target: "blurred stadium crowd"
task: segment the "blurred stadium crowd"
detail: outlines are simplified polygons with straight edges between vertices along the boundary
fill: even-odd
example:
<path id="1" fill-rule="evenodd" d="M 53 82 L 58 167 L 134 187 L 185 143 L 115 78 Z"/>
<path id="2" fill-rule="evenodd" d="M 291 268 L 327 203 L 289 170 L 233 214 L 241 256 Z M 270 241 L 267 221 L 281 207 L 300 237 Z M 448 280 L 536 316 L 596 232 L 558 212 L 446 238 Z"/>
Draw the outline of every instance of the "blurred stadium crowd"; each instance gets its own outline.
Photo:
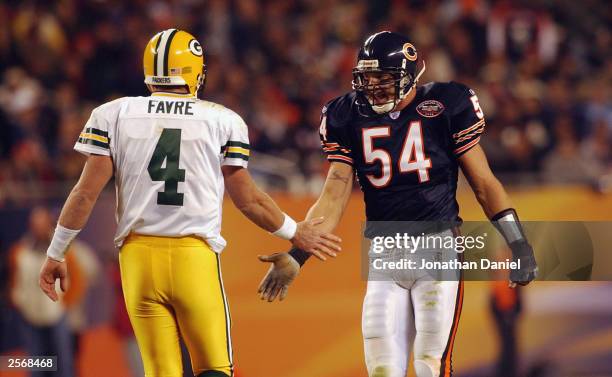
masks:
<path id="1" fill-rule="evenodd" d="M 605 1 L 522 1 L 375 1 L 313 0 L 256 1 L 248 0 L 121 1 L 115 0 L 84 1 L 70 0 L 54 1 L 8 0 L 0 3 L 0 189 L 0 203 L 15 200 L 26 190 L 44 190 L 56 183 L 77 178 L 82 162 L 71 149 L 92 108 L 109 99 L 127 95 L 146 95 L 141 64 L 143 46 L 156 31 L 171 27 L 185 28 L 199 37 L 207 55 L 209 73 L 204 98 L 222 103 L 242 115 L 250 126 L 251 143 L 256 151 L 294 161 L 305 178 L 320 176 L 324 166 L 317 131 L 321 105 L 350 88 L 351 72 L 361 40 L 371 32 L 388 29 L 410 35 L 428 67 L 424 81 L 461 81 L 476 89 L 487 118 L 487 132 L 482 142 L 496 173 L 512 173 L 560 182 L 592 183 L 611 170 L 612 164 L 612 61 L 610 54 L 612 13 Z"/>

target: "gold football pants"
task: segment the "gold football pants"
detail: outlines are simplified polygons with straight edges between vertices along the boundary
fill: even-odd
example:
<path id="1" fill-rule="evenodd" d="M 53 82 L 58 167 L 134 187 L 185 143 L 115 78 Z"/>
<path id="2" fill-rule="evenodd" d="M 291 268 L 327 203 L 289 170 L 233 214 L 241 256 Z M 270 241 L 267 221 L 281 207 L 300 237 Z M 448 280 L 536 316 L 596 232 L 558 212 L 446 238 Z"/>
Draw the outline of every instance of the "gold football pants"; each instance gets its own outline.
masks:
<path id="1" fill-rule="evenodd" d="M 183 375 L 179 337 L 183 339 L 189 351 L 192 367 L 195 375 L 207 370 L 221 371 L 232 377 L 232 351 L 230 333 L 230 317 L 221 276 L 219 257 L 201 238 L 191 236 L 176 238 L 138 235 L 132 234 L 125 241 L 120 252 L 120 262 L 122 285 L 127 309 L 142 357 L 146 377 L 179 377 Z"/>

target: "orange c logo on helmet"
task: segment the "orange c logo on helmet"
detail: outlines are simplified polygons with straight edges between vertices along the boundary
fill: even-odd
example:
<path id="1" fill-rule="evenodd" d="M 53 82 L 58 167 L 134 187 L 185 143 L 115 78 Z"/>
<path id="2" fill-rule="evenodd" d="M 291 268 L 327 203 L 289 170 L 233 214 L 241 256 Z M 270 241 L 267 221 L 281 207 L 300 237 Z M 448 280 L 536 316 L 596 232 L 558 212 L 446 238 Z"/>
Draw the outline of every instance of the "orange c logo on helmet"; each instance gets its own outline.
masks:
<path id="1" fill-rule="evenodd" d="M 417 52 L 415 47 L 410 43 L 405 43 L 403 46 L 402 51 L 405 57 L 410 61 L 415 61 L 417 58 Z"/>

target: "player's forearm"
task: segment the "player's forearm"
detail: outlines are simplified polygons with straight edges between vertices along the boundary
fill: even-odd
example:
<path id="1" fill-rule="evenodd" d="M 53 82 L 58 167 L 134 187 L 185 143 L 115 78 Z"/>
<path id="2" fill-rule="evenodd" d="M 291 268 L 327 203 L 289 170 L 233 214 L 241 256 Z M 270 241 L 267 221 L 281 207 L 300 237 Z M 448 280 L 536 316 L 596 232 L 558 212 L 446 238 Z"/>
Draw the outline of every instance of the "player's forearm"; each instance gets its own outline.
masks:
<path id="1" fill-rule="evenodd" d="M 332 232 L 336 227 L 340 221 L 347 203 L 347 199 L 335 196 L 324 190 L 319 198 L 309 210 L 306 217 L 306 221 L 317 218 L 323 218 L 323 221 L 316 227 L 325 232 Z M 301 267 L 309 259 L 311 255 L 303 250 L 294 247 L 288 252 L 298 263 Z"/>
<path id="2" fill-rule="evenodd" d="M 512 207 L 510 199 L 506 191 L 500 182 L 493 176 L 482 183 L 473 189 L 477 199 L 483 210 L 489 219 L 505 209 Z"/>
<path id="3" fill-rule="evenodd" d="M 309 210 L 306 219 L 310 219 L 323 217 L 324 221 L 316 226 L 326 232 L 332 232 L 336 227 L 340 221 L 345 209 L 351 194 L 353 181 L 353 171 L 351 166 L 341 163 L 336 162 L 331 165 L 322 193 L 319 198 Z M 294 248 L 288 253 L 302 266 L 311 255 L 302 250 Z"/>
<path id="4" fill-rule="evenodd" d="M 258 188 L 246 169 L 240 167 L 228 166 L 223 166 L 222 171 L 224 176 L 226 189 L 230 196 L 234 204 L 247 218 L 258 226 L 270 232 L 278 231 L 284 224 L 286 217 L 277 205 L 268 195 Z"/>
<path id="5" fill-rule="evenodd" d="M 73 189 L 65 203 L 60 216 L 59 221 L 46 254 L 52 259 L 62 262 L 69 245 L 86 223 L 91 213 L 97 199 L 99 195 L 113 174 L 113 166 L 111 158 L 108 156 L 91 154 L 88 158 L 78 183 Z"/>
<path id="6" fill-rule="evenodd" d="M 256 187 L 253 187 L 253 191 L 248 200 L 237 204 L 238 209 L 251 221 L 261 228 L 271 232 L 277 231 L 283 223 L 284 218 L 284 214 L 275 202 L 265 193 L 260 190 Z"/>
<path id="7" fill-rule="evenodd" d="M 323 217 L 324 221 L 317 226 L 326 232 L 332 232 L 339 223 L 343 214 L 346 204 L 346 203 L 337 202 L 343 198 L 334 198 L 328 195 L 322 195 L 317 201 L 309 210 L 306 216 L 306 220 Z"/>
<path id="8" fill-rule="evenodd" d="M 65 228 L 77 230 L 84 227 L 89 217 L 98 198 L 99 192 L 93 192 L 82 189 L 78 185 L 74 187 L 66 201 L 59 217 L 59 224 Z"/>
<path id="9" fill-rule="evenodd" d="M 346 207 L 352 189 L 353 175 L 352 169 L 346 165 L 337 166 L 337 163 L 331 166 L 325 185 L 319 198 L 309 210 L 305 219 L 310 219 L 322 217 L 326 220 L 317 226 L 327 232 L 333 231 L 340 221 Z"/>
<path id="10" fill-rule="evenodd" d="M 501 211 L 509 208 L 512 206 L 509 198 L 504 188 L 489 167 L 484 151 L 478 144 L 459 158 L 459 162 L 463 172 L 473 190 L 476 197 L 488 218 L 490 219 Z"/>
<path id="11" fill-rule="evenodd" d="M 52 239 L 47 251 L 47 256 L 52 259 L 57 261 L 62 262 L 70 244 L 85 225 L 90 215 L 100 191 L 91 191 L 85 190 L 77 184 L 73 189 L 65 203 Z"/>

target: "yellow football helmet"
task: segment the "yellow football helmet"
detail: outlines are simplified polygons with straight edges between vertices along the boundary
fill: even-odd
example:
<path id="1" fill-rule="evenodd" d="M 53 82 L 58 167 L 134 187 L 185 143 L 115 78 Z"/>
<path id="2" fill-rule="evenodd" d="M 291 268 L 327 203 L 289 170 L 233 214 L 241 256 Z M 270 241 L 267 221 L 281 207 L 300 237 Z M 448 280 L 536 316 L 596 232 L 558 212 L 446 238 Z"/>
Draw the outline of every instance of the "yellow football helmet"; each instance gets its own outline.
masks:
<path id="1" fill-rule="evenodd" d="M 188 87 L 190 94 L 195 96 L 204 83 L 206 74 L 206 68 L 202 46 L 190 33 L 176 29 L 167 29 L 156 34 L 148 43 L 144 51 L 143 65 L 146 84 L 158 86 L 177 86 L 184 85 Z"/>

